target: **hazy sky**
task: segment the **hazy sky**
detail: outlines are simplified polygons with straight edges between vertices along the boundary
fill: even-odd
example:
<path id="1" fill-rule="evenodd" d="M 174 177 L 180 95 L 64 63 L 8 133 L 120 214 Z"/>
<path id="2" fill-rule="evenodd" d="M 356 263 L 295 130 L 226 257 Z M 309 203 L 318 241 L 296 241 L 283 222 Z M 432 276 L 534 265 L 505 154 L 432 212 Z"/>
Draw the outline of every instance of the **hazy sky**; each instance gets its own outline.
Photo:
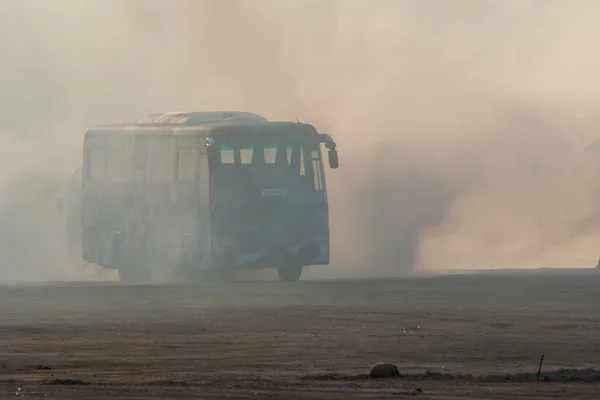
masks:
<path id="1" fill-rule="evenodd" d="M 92 124 L 132 120 L 143 114 L 156 111 L 235 109 L 257 112 L 271 119 L 299 119 L 333 135 L 339 143 L 341 169 L 328 172 L 333 235 L 334 273 L 391 274 L 415 268 L 444 268 L 594 264 L 599 227 L 596 165 L 583 157 L 582 148 L 597 136 L 600 104 L 600 51 L 600 2 L 594 0 L 546 1 L 424 0 L 257 1 L 147 0 L 0 0 L 0 182 L 1 186 L 0 221 L 4 221 L 0 247 L 11 261 L 4 271 L 48 271 L 47 277 L 63 276 L 59 219 L 53 211 L 53 174 L 67 171 L 80 163 L 82 134 Z M 35 249 L 36 258 L 15 253 L 14 249 Z M 46 259 L 51 267 L 39 266 Z"/>

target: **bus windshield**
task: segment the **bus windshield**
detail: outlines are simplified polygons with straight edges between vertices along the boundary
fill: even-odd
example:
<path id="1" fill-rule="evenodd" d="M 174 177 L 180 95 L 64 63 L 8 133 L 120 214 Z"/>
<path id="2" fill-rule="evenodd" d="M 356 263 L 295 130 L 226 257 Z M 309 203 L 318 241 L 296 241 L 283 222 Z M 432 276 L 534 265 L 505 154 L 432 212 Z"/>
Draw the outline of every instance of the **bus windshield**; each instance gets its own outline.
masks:
<path id="1" fill-rule="evenodd" d="M 282 136 L 278 138 L 257 137 L 245 143 L 222 141 L 216 143 L 219 150 L 213 173 L 213 205 L 238 208 L 247 206 L 273 204 L 270 200 L 277 199 L 291 203 L 313 202 L 324 198 L 323 175 L 320 150 L 318 143 L 290 139 Z"/>

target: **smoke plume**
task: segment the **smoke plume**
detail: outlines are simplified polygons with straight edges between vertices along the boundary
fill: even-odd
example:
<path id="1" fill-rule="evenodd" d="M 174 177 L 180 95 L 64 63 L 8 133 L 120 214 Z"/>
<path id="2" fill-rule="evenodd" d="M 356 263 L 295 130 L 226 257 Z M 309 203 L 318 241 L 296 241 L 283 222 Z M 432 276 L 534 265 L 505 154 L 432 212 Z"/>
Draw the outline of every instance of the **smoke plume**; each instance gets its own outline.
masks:
<path id="1" fill-rule="evenodd" d="M 599 223 L 597 163 L 582 151 L 595 137 L 598 124 L 600 54 L 594 48 L 599 39 L 600 4 L 595 1 L 455 1 L 337 0 L 325 1 L 146 0 L 4 0 L 0 5 L 0 153 L 0 279 L 77 279 L 98 273 L 70 265 L 65 254 L 64 222 L 53 207 L 69 171 L 81 163 L 82 134 L 90 125 L 131 120 L 149 112 L 232 109 L 256 112 L 272 120 L 302 120 L 335 137 L 340 153 L 341 169 L 327 172 L 332 230 L 332 267 L 312 270 L 307 276 L 366 276 L 406 274 L 416 269 L 551 266 L 576 266 L 595 262 Z"/>

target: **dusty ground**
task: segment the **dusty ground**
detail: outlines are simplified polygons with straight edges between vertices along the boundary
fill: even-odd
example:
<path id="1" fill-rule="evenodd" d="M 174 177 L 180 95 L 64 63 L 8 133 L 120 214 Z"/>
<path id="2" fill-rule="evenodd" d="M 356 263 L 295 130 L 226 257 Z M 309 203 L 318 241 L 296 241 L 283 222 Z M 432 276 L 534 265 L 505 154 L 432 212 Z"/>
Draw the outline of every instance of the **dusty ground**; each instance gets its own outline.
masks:
<path id="1" fill-rule="evenodd" d="M 131 398 L 403 398 L 504 398 L 527 395 L 531 398 L 599 398 L 600 390 L 600 270 L 572 272 L 493 273 L 380 281 L 319 281 L 288 284 L 277 282 L 241 282 L 200 286 L 164 286 L 128 287 L 115 284 L 54 284 L 0 287 L 0 397 L 19 396 L 70 399 Z M 363 376 L 376 361 L 395 362 L 407 378 L 380 381 L 369 380 Z M 541 354 L 545 356 L 541 383 L 536 384 L 535 378 Z M 596 371 L 558 371 L 562 369 L 596 368 Z"/>

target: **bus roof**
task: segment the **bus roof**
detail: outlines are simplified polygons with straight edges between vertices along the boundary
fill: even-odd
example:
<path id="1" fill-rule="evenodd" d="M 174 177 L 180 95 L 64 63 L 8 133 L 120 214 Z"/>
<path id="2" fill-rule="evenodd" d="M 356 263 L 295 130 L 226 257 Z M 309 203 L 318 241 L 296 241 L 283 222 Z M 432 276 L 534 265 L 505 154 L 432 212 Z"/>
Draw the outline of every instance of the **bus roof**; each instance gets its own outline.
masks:
<path id="1" fill-rule="evenodd" d="M 123 133 L 149 135 L 205 136 L 209 136 L 217 132 L 216 128 L 232 126 L 245 126 L 252 127 L 268 125 L 303 127 L 305 131 L 312 131 L 316 134 L 316 130 L 312 125 L 295 122 L 281 122 L 269 121 L 260 115 L 248 112 L 230 111 L 215 111 L 211 112 L 184 112 L 152 113 L 138 119 L 131 123 L 103 125 L 91 128 L 86 132 L 86 136 L 122 135 Z"/>
<path id="2" fill-rule="evenodd" d="M 180 112 L 158 113 L 153 113 L 135 120 L 134 124 L 157 124 L 180 125 L 188 126 L 193 125 L 204 125 L 218 123 L 249 122 L 267 122 L 267 119 L 255 113 L 235 111 L 213 111 L 211 112 Z"/>

